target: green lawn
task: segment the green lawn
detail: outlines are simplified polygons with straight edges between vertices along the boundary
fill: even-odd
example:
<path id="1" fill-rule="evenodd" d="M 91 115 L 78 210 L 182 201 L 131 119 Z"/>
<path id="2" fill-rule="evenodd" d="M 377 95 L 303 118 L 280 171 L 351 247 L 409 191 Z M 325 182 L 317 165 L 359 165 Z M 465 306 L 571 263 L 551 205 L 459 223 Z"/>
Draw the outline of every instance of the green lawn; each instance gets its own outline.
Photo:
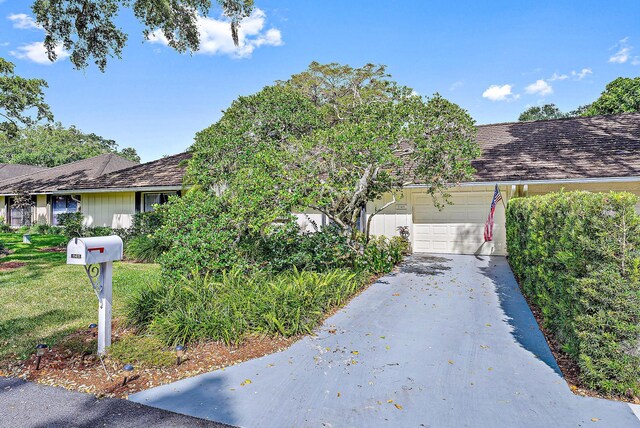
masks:
<path id="1" fill-rule="evenodd" d="M 0 259 L 0 263 L 12 261 L 28 263 L 26 266 L 7 271 L 0 271 L 0 360 L 17 357 L 25 358 L 34 351 L 36 343 L 54 344 L 66 335 L 97 321 L 98 304 L 97 300 L 82 266 L 66 266 L 66 253 L 54 253 L 38 251 L 42 248 L 57 246 L 65 241 L 65 237 L 54 235 L 32 235 L 32 244 L 22 244 L 22 234 L 0 234 L 0 242 L 15 253 Z M 113 304 L 114 319 L 122 316 L 125 301 L 130 294 L 145 283 L 156 280 L 159 273 L 159 267 L 154 264 L 138 264 L 118 262 L 114 264 L 113 285 L 114 289 Z"/>

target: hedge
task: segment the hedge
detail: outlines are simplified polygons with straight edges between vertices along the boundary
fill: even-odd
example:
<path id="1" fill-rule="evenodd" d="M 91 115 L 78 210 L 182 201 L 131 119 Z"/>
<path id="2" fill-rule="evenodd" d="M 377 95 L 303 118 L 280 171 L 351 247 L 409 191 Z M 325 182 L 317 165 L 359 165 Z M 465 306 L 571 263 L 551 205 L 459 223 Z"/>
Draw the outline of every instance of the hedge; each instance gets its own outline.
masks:
<path id="1" fill-rule="evenodd" d="M 640 253 L 640 218 L 634 210 L 639 198 L 629 193 L 558 192 L 536 197 L 514 199 L 509 202 L 506 215 L 509 262 L 525 293 L 541 309 L 544 325 L 579 366 L 581 380 L 588 387 L 607 394 L 638 396 L 640 391 L 640 283 L 639 279 Z"/>

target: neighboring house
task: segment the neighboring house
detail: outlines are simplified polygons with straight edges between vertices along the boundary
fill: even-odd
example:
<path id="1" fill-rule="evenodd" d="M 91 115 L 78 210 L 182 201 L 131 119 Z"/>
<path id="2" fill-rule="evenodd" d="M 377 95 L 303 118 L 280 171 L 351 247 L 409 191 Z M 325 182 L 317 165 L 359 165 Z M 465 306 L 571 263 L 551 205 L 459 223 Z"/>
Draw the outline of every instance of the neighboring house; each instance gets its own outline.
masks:
<path id="1" fill-rule="evenodd" d="M 95 179 L 87 179 L 71 183 L 61 188 L 59 192 L 74 193 L 79 194 L 82 201 L 82 211 L 87 226 L 106 226 L 116 228 L 128 228 L 132 225 L 133 217 L 137 212 L 143 212 L 152 211 L 155 204 L 161 204 L 166 202 L 169 196 L 180 195 L 183 189 L 183 180 L 186 169 L 186 163 L 191 156 L 190 152 L 176 155 L 122 169 L 111 173 L 102 175 Z"/>
<path id="2" fill-rule="evenodd" d="M 478 127 L 478 141 L 483 155 L 473 162 L 476 171 L 473 182 L 462 183 L 449 191 L 452 204 L 439 211 L 422 185 L 407 186 L 396 203 L 373 217 L 371 233 L 375 235 L 396 236 L 399 226 L 408 226 L 413 250 L 419 252 L 505 255 L 506 251 L 505 218 L 502 202 L 496 209 L 493 241 L 484 243 L 483 230 L 496 183 L 498 184 L 505 203 L 512 197 L 542 194 L 558 190 L 627 191 L 640 195 L 640 112 L 617 115 L 484 125 Z M 125 165 L 114 171 L 80 177 L 66 165 L 0 182 L 0 195 L 11 195 L 7 189 L 28 188 L 37 198 L 36 217 L 38 222 L 55 223 L 56 201 L 60 200 L 64 209 L 81 209 L 87 226 L 129 227 L 136 212 L 153 210 L 153 204 L 165 202 L 169 195 L 179 194 L 182 189 L 186 162 L 192 155 L 183 153 L 140 165 Z M 298 214 L 300 222 L 310 229 L 310 220 L 321 227 L 327 222 L 320 213 Z M 391 200 L 391 194 L 368 204 L 366 212 L 370 214 Z M 100 157 L 81 162 L 95 163 Z M 47 184 L 39 183 L 36 177 L 42 178 Z"/>
<path id="3" fill-rule="evenodd" d="M 5 179 L 0 182 L 0 216 L 4 217 L 6 222 L 15 227 L 23 226 L 22 211 L 13 207 L 15 195 L 26 192 L 32 195 L 34 206 L 31 219 L 32 223 L 47 224 L 57 224 L 57 214 L 65 212 L 74 212 L 80 210 L 81 198 L 76 192 L 61 190 L 73 184 L 85 180 L 91 181 L 109 173 L 138 164 L 114 154 L 104 154 L 98 156 L 51 168 L 40 168 L 29 173 Z"/>
<path id="4" fill-rule="evenodd" d="M 6 180 L 12 178 L 41 171 L 48 169 L 49 168 L 43 167 L 30 165 L 14 164 L 8 164 L 0 163 L 0 181 Z"/>

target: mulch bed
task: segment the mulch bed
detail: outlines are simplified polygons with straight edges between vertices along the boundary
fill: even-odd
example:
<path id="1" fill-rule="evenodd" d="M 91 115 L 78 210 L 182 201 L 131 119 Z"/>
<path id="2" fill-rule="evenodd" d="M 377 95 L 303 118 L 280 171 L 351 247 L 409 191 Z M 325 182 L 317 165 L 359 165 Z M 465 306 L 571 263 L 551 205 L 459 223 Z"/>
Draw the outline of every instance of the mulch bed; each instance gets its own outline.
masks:
<path id="1" fill-rule="evenodd" d="M 23 262 L 2 262 L 4 263 L 0 263 L 0 271 L 5 271 L 14 269 L 26 266 L 27 263 Z"/>
<path id="2" fill-rule="evenodd" d="M 561 346 L 553 334 L 544 327 L 542 312 L 539 307 L 534 304 L 525 293 L 520 284 L 520 279 L 516 277 L 517 282 L 524 297 L 535 318 L 537 323 L 545 338 L 563 375 L 564 379 L 573 393 L 577 395 L 594 397 L 640 404 L 640 397 L 634 397 L 606 395 L 590 389 L 584 385 L 580 379 L 580 368 L 577 362 L 570 355 L 563 351 Z"/>
<path id="3" fill-rule="evenodd" d="M 103 358 L 104 366 L 98 357 L 94 354 L 82 356 L 60 347 L 54 347 L 46 352 L 41 361 L 40 369 L 36 370 L 36 355 L 31 356 L 27 361 L 6 361 L 0 365 L 0 376 L 16 377 L 44 384 L 92 394 L 101 397 L 112 397 L 125 398 L 130 394 L 199 374 L 219 369 L 286 349 L 298 339 L 296 338 L 264 337 L 250 337 L 241 345 L 234 347 L 215 342 L 200 343 L 189 347 L 181 364 L 167 367 L 136 367 L 133 377 L 123 386 L 122 364 L 107 357 Z M 85 330 L 75 333 L 69 337 L 83 336 L 87 342 L 94 339 L 93 333 Z M 120 337 L 135 333 L 118 327 L 112 336 L 114 341 Z"/>

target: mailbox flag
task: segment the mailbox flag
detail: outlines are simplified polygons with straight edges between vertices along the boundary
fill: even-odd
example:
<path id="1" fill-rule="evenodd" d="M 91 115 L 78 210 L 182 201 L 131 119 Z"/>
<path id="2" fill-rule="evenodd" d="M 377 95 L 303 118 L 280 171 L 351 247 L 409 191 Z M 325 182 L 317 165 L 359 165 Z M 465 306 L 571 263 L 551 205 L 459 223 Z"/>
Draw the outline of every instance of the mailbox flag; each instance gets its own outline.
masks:
<path id="1" fill-rule="evenodd" d="M 484 241 L 487 242 L 492 241 L 493 237 L 494 215 L 496 206 L 499 201 L 502 201 L 502 197 L 498 186 L 496 183 L 493 197 L 490 208 L 490 212 L 486 223 L 484 229 Z"/>

